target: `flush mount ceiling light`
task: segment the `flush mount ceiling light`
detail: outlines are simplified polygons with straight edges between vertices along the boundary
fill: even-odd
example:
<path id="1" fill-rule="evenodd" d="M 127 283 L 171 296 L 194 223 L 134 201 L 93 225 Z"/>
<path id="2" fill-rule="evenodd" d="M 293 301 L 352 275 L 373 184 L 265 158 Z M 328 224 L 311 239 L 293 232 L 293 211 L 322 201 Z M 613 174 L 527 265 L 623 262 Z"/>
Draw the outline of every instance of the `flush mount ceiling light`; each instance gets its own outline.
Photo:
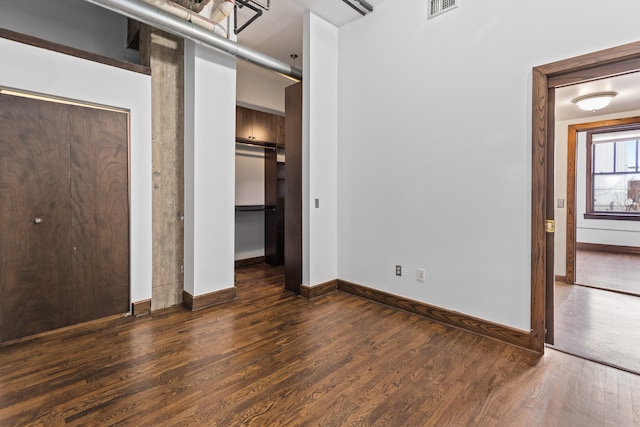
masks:
<path id="1" fill-rule="evenodd" d="M 586 111 L 590 111 L 594 112 L 603 108 L 606 107 L 617 94 L 616 92 L 598 92 L 600 93 L 595 93 L 581 96 L 574 98 L 571 102 L 577 105 L 581 109 Z"/>

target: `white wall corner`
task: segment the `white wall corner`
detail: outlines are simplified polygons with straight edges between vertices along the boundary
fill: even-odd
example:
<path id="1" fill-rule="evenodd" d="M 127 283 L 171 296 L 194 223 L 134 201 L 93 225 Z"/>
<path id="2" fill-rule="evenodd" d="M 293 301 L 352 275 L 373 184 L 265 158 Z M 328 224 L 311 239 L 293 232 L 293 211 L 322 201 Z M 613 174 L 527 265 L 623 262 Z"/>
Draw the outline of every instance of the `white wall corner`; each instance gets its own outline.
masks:
<path id="1" fill-rule="evenodd" d="M 338 278 L 337 212 L 338 90 L 338 28 L 307 10 L 304 20 L 304 67 L 305 77 L 303 81 L 303 272 L 303 284 L 310 286 L 320 284 Z"/>
<path id="2" fill-rule="evenodd" d="M 235 58 L 225 54 L 221 54 L 201 45 L 185 40 L 185 285 L 185 290 L 195 296 L 205 294 L 234 286 L 235 156 L 235 97 L 236 77 Z"/>

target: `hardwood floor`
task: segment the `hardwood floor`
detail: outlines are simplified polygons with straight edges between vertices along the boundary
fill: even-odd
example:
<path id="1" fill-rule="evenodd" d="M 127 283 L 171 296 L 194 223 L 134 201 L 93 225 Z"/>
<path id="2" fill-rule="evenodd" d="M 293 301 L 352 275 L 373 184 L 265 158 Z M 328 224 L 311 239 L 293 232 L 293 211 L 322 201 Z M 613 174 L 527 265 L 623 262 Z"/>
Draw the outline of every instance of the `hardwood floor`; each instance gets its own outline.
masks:
<path id="1" fill-rule="evenodd" d="M 597 289 L 557 282 L 555 290 L 555 343 L 554 348 L 592 360 L 608 364 L 640 374 L 640 303 L 640 298 L 633 296 Z"/>
<path id="2" fill-rule="evenodd" d="M 338 292 L 310 302 L 283 290 L 283 269 L 261 265 L 237 269 L 237 300 L 193 313 L 178 307 L 135 318 L 120 318 L 96 322 L 0 347 L 0 426 L 44 425 L 227 426 L 247 425 L 270 426 L 448 426 L 640 426 L 640 377 L 549 349 L 544 356 L 429 321 L 424 318 Z"/>
<path id="3" fill-rule="evenodd" d="M 576 250 L 576 273 L 575 282 L 578 284 L 591 286 L 640 296 L 640 255 L 604 252 L 591 250 Z"/>

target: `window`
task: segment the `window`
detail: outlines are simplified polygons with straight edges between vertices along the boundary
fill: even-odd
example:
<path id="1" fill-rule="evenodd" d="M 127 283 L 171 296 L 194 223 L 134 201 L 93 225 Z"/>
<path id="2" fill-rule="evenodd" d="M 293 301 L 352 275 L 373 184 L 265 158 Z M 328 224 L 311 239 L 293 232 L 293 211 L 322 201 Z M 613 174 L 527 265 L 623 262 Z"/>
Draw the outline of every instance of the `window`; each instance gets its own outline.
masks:
<path id="1" fill-rule="evenodd" d="M 618 127 L 608 128 L 587 132 L 587 211 L 584 218 L 593 219 L 623 219 L 640 220 L 640 167 L 639 163 L 640 145 L 640 125 L 631 127 Z"/>

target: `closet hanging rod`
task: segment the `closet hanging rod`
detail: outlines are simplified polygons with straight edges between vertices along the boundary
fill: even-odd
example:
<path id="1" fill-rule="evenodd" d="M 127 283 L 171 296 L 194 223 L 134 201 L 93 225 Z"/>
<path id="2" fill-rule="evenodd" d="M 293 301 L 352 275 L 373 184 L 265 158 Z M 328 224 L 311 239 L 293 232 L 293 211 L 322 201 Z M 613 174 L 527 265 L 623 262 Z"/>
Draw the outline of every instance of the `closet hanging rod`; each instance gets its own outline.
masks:
<path id="1" fill-rule="evenodd" d="M 273 150 L 277 150 L 277 147 L 274 146 L 264 145 L 256 143 L 247 142 L 241 141 L 236 141 L 236 144 L 239 144 L 249 146 L 266 149 Z"/>
<path id="2" fill-rule="evenodd" d="M 274 205 L 236 205 L 235 208 L 236 212 L 241 212 L 262 211 L 276 211 L 276 206 Z"/>

